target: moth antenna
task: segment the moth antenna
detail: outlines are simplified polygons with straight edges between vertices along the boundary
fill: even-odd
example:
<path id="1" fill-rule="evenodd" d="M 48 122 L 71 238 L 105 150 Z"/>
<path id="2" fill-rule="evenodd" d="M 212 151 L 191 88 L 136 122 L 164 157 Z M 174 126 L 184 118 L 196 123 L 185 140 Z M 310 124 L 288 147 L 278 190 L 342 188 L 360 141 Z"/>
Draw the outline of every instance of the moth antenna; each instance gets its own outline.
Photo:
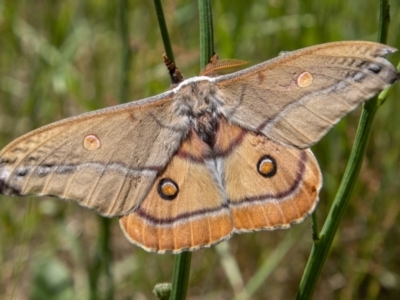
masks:
<path id="1" fill-rule="evenodd" d="M 166 66 L 169 72 L 171 80 L 171 85 L 173 86 L 177 85 L 183 81 L 184 79 L 183 75 L 180 71 L 176 66 L 174 62 L 170 60 L 166 54 L 164 53 L 163 55 L 164 63 Z"/>
<path id="2" fill-rule="evenodd" d="M 214 52 L 209 61 L 209 64 L 214 64 L 219 60 L 219 56 Z"/>
<path id="3" fill-rule="evenodd" d="M 248 62 L 243 60 L 233 59 L 219 59 L 218 55 L 215 52 L 214 55 L 210 58 L 210 62 L 204 67 L 200 73 L 200 76 L 204 76 L 215 77 L 226 74 L 234 72 L 242 68 L 242 66 L 246 65 Z"/>

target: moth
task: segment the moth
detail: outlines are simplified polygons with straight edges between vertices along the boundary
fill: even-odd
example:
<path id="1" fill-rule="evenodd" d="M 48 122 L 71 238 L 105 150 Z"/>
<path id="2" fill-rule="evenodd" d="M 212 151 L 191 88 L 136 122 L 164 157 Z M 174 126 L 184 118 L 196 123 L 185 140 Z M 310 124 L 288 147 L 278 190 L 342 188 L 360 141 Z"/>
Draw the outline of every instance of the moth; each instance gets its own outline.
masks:
<path id="1" fill-rule="evenodd" d="M 74 201 L 107 217 L 119 216 L 121 228 L 128 240 L 148 251 L 177 253 L 214 245 L 236 233 L 287 228 L 304 220 L 315 208 L 322 182 L 319 166 L 309 147 L 319 141 L 335 123 L 359 105 L 399 79 L 399 74 L 385 56 L 397 50 L 388 46 L 371 42 L 352 41 L 323 44 L 283 54 L 273 59 L 235 73 L 216 77 L 200 76 L 185 80 L 171 90 L 153 97 L 87 113 L 51 124 L 28 133 L 12 142 L 0 152 L 0 192 L 5 195 L 26 195 L 51 196 Z"/>

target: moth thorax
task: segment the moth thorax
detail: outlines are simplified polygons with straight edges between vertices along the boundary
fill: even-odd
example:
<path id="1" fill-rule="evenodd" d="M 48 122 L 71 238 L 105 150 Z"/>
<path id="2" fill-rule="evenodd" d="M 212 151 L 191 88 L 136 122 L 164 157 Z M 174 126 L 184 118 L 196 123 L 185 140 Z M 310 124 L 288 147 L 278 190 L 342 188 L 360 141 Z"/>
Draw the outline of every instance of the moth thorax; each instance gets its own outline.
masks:
<path id="1" fill-rule="evenodd" d="M 208 145 L 213 146 L 215 141 L 215 137 L 217 130 L 218 122 L 217 115 L 214 113 L 210 114 L 209 113 L 199 116 L 193 120 L 194 129 L 201 139 L 203 141 L 208 144 Z"/>
<path id="2" fill-rule="evenodd" d="M 187 116 L 189 119 L 192 127 L 203 141 L 209 145 L 213 145 L 218 122 L 218 117 L 220 109 L 225 104 L 221 97 L 221 93 L 217 86 L 207 80 L 197 81 L 189 82 L 185 85 L 181 87 L 174 97 L 174 112 L 180 116 Z"/>
<path id="3" fill-rule="evenodd" d="M 206 80 L 190 82 L 179 90 L 174 97 L 174 112 L 181 116 L 198 117 L 207 114 L 211 114 L 218 111 L 220 107 L 224 106 L 224 101 L 222 100 L 221 93 L 217 87 L 212 83 Z"/>

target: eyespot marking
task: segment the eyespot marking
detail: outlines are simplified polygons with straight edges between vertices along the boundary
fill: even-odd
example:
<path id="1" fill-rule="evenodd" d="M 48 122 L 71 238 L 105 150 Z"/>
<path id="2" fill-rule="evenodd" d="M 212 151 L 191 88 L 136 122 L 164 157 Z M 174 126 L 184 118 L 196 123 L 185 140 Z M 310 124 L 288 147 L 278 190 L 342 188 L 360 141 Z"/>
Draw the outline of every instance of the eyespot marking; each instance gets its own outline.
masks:
<path id="1" fill-rule="evenodd" d="M 101 145 L 100 141 L 98 137 L 92 134 L 89 134 L 84 137 L 83 145 L 85 149 L 90 151 L 100 149 Z"/>
<path id="2" fill-rule="evenodd" d="M 261 175 L 264 177 L 269 178 L 275 175 L 277 171 L 277 167 L 276 160 L 272 157 L 270 155 L 269 155 L 262 156 L 257 165 L 257 169 L 260 175 Z"/>
<path id="3" fill-rule="evenodd" d="M 175 199 L 179 192 L 179 190 L 178 186 L 175 182 L 170 179 L 166 178 L 164 178 L 159 181 L 158 188 L 157 190 L 161 198 L 165 200 L 171 200 Z"/>
<path id="4" fill-rule="evenodd" d="M 301 88 L 303 88 L 307 87 L 311 85 L 313 81 L 313 77 L 312 74 L 306 71 L 304 72 L 303 72 L 298 76 L 296 81 L 297 85 Z"/>

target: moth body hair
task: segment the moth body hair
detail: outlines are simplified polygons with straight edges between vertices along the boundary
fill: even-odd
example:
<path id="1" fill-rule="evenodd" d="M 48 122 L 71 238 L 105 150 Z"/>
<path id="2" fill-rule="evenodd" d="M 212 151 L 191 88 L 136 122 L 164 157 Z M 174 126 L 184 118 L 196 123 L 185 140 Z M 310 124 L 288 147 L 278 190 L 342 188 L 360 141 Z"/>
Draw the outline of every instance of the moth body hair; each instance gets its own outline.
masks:
<path id="1" fill-rule="evenodd" d="M 190 78 L 183 81 L 176 87 L 173 89 L 172 90 L 174 94 L 176 94 L 184 87 L 192 83 L 196 82 L 205 81 L 210 81 L 208 82 L 213 83 L 215 82 L 215 78 L 210 77 L 206 76 L 196 76 L 191 78 Z"/>
<path id="2" fill-rule="evenodd" d="M 223 169 L 222 160 L 218 158 L 212 158 L 204 160 L 210 172 L 215 181 L 224 203 L 227 203 L 227 196 L 223 182 L 221 174 L 223 174 L 223 171 L 220 171 Z"/>
<path id="3" fill-rule="evenodd" d="M 5 181 L 11 176 L 11 175 L 10 171 L 6 170 L 5 168 L 1 168 L 0 171 L 1 169 L 0 176 L 0 180 Z"/>

